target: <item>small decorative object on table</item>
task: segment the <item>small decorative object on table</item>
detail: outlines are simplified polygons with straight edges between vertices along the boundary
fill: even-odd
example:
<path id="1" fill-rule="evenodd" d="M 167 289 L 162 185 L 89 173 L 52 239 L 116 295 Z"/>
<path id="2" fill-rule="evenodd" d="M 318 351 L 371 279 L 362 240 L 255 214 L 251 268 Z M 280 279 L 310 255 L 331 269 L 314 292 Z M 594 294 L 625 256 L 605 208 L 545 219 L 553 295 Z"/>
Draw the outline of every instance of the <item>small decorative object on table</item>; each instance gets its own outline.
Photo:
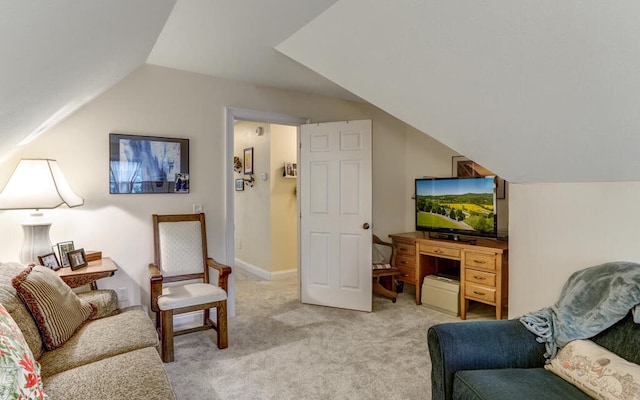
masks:
<path id="1" fill-rule="evenodd" d="M 174 192 L 179 193 L 188 193 L 189 191 L 189 174 L 185 173 L 176 173 L 176 178 L 175 183 Z"/>
<path id="2" fill-rule="evenodd" d="M 68 259 L 70 264 L 71 270 L 76 270 L 80 268 L 89 265 L 86 259 L 86 255 L 84 249 L 79 249 L 77 250 L 71 251 L 67 253 Z"/>
<path id="3" fill-rule="evenodd" d="M 62 267 L 61 266 L 54 252 L 53 252 L 40 256 L 38 256 L 38 259 L 41 265 L 48 267 L 55 271 Z"/>
<path id="4" fill-rule="evenodd" d="M 86 261 L 89 262 L 96 261 L 102 259 L 102 252 L 100 251 L 95 251 L 87 250 L 86 252 L 85 250 Z"/>

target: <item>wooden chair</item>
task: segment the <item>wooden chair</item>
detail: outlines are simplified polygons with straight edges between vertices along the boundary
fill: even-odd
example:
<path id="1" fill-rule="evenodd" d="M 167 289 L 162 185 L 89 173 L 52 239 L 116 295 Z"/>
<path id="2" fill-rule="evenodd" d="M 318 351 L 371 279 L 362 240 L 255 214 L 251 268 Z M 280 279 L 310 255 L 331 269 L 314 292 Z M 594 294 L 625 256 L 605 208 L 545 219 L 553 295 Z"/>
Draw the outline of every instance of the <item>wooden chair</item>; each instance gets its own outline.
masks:
<path id="1" fill-rule="evenodd" d="M 154 263 L 149 264 L 150 278 L 151 309 L 156 313 L 156 325 L 161 341 L 161 355 L 164 362 L 172 362 L 174 358 L 174 336 L 212 328 L 217 331 L 217 345 L 220 350 L 228 347 L 227 317 L 227 304 L 228 276 L 231 272 L 231 268 L 208 257 L 204 213 L 199 214 L 169 215 L 153 215 L 154 247 Z M 173 315 L 203 310 L 203 324 L 199 327 L 173 331 Z M 209 282 L 209 268 L 217 270 L 217 286 Z M 209 318 L 212 307 L 216 309 L 217 318 L 215 323 Z"/>
<path id="2" fill-rule="evenodd" d="M 373 293 L 375 293 L 390 298 L 395 303 L 397 298 L 396 283 L 395 277 L 401 274 L 401 271 L 397 268 L 393 267 L 395 259 L 395 249 L 392 243 L 383 241 L 375 235 L 373 235 L 373 242 L 374 254 L 381 254 L 380 250 L 376 250 L 376 246 L 389 247 L 390 254 L 385 262 L 380 259 L 378 259 L 374 256 L 372 267 L 373 286 Z M 381 279 L 386 277 L 391 281 L 390 284 L 391 290 L 387 289 L 381 282 Z"/>

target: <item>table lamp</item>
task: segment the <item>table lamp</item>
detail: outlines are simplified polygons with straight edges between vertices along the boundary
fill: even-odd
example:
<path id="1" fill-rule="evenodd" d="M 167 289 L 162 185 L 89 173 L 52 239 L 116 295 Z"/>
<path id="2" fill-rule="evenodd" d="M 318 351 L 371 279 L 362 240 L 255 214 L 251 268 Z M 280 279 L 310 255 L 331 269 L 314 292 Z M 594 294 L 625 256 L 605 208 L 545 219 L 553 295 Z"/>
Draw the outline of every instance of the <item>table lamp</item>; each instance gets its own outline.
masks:
<path id="1" fill-rule="evenodd" d="M 84 205 L 84 200 L 73 191 L 67 182 L 57 162 L 50 159 L 21 159 L 5 187 L 0 194 L 0 210 L 35 209 L 28 219 L 22 223 L 24 235 L 24 242 L 20 252 L 20 262 L 24 264 L 32 262 L 38 262 L 37 257 L 52 252 L 52 244 L 49 238 L 49 230 L 51 226 L 51 222 L 45 219 L 39 209 L 53 209 L 65 203 L 69 208 Z"/>

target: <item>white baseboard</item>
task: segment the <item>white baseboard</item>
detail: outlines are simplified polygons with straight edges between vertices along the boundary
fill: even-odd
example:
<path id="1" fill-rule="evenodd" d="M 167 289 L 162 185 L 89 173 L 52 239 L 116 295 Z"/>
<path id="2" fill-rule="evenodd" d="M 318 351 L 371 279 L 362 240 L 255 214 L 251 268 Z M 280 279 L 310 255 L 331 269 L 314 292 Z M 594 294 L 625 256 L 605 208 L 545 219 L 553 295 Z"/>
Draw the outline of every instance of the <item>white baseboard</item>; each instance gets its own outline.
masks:
<path id="1" fill-rule="evenodd" d="M 282 279 L 288 277 L 292 274 L 297 274 L 297 269 L 292 269 L 280 271 L 272 272 L 267 271 L 254 265 L 248 263 L 236 258 L 235 261 L 235 266 L 261 278 L 269 281 Z"/>

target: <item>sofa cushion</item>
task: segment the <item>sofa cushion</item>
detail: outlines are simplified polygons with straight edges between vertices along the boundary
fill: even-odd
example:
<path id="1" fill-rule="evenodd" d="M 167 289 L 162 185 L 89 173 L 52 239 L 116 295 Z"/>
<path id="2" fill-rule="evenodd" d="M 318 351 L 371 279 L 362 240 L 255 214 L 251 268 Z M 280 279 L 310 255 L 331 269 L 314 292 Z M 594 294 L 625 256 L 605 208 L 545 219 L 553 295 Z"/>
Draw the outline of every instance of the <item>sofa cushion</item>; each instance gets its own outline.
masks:
<path id="1" fill-rule="evenodd" d="M 96 313 L 91 319 L 99 319 L 116 313 L 119 307 L 118 298 L 116 292 L 110 289 L 103 289 L 101 290 L 93 290 L 77 293 L 77 296 L 81 299 L 93 304 L 96 308 Z"/>
<path id="2" fill-rule="evenodd" d="M 0 302 L 10 314 L 21 330 L 35 358 L 40 359 L 44 348 L 39 331 L 31 314 L 19 297 L 11 282 L 15 276 L 25 269 L 24 265 L 13 262 L 9 263 L 3 261 L 0 265 Z"/>
<path id="3" fill-rule="evenodd" d="M 155 348 L 148 347 L 104 359 L 78 368 L 74 368 L 43 379 L 45 389 L 52 399 L 78 400 L 95 399 L 125 400 L 138 399 L 176 399 L 162 362 Z"/>
<path id="4" fill-rule="evenodd" d="M 40 364 L 35 360 L 23 335 L 19 328 L 6 309 L 0 303 L 0 378 L 0 398 L 40 399 L 49 398 L 44 394 L 40 372 Z"/>
<path id="5" fill-rule="evenodd" d="M 590 400 L 590 397 L 569 383 L 543 368 L 513 368 L 509 369 L 469 370 L 458 371 L 455 375 L 453 386 L 453 400 L 462 400 L 481 399 L 486 400 L 537 400 L 541 399 L 548 400 Z"/>
<path id="6" fill-rule="evenodd" d="M 615 400 L 616 399 L 625 399 L 640 398 L 640 366 L 630 362 L 588 340 L 575 340 L 566 345 L 545 368 L 569 382 L 594 398 Z"/>
<path id="7" fill-rule="evenodd" d="M 59 347 L 67 341 L 80 326 L 96 312 L 95 307 L 89 303 L 78 298 L 71 288 L 62 281 L 55 272 L 45 266 L 31 266 L 12 279 L 12 284 L 33 315 L 47 350 L 52 350 Z"/>
<path id="8" fill-rule="evenodd" d="M 52 351 L 45 352 L 39 361 L 42 365 L 42 373 L 43 377 L 51 376 L 60 372 L 107 358 L 116 355 L 146 347 L 154 347 L 158 345 L 158 339 L 154 324 L 146 313 L 142 310 L 141 306 L 133 306 L 121 310 L 118 314 L 100 319 L 90 321 L 82 327 L 61 347 Z"/>

